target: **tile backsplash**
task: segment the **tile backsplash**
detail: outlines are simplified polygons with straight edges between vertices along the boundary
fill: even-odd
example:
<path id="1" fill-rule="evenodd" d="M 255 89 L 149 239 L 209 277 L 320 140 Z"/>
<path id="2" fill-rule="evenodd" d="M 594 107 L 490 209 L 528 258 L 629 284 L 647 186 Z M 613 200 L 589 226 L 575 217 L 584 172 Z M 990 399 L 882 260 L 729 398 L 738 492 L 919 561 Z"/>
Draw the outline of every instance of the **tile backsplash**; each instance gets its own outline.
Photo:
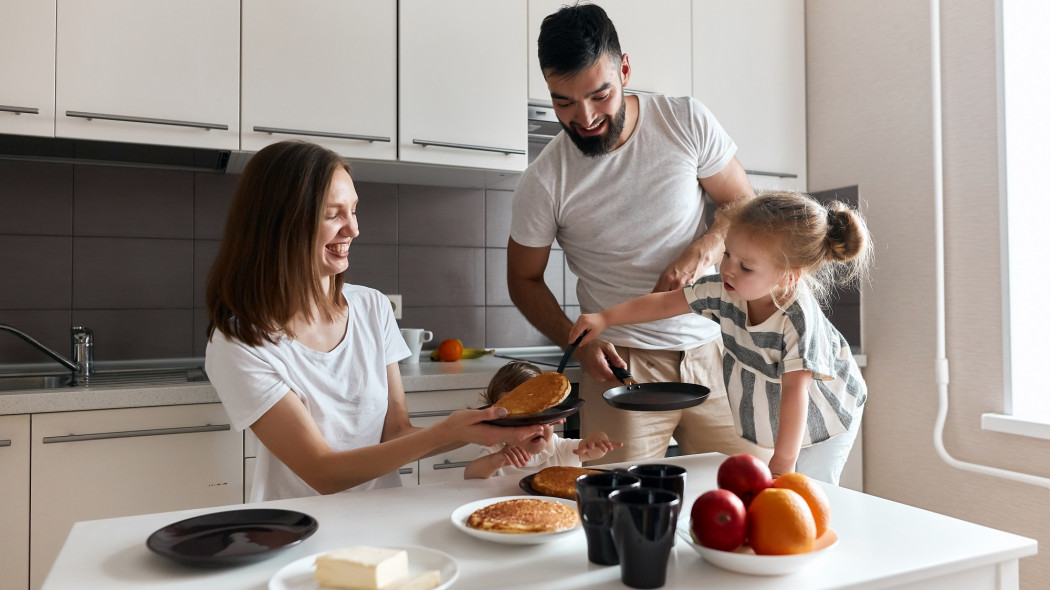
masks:
<path id="1" fill-rule="evenodd" d="M 0 160 L 0 323 L 13 325 L 64 355 L 69 353 L 69 330 L 72 325 L 85 325 L 95 332 L 95 360 L 100 361 L 201 357 L 205 351 L 204 285 L 222 236 L 226 213 L 238 176 L 212 173 Z M 471 189 L 359 182 L 361 236 L 351 245 L 348 281 L 403 296 L 402 326 L 433 330 L 435 341 L 458 337 L 467 346 L 503 347 L 553 345 L 529 324 L 511 303 L 506 286 L 506 246 L 510 223 L 512 190 Z M 545 277 L 570 319 L 579 314 L 574 278 L 556 245 Z M 859 345 L 859 300 L 855 294 L 843 294 L 831 315 L 854 347 Z M 0 365 L 49 362 L 43 355 L 10 334 L 0 333 Z M 856 186 L 844 192 L 856 202 Z"/>
<path id="2" fill-rule="evenodd" d="M 94 329 L 96 361 L 199 357 L 205 352 L 204 284 L 224 229 L 225 215 L 239 176 L 198 172 L 30 162 L 0 161 L 0 323 L 12 325 L 64 355 L 69 352 L 69 328 L 75 324 Z M 436 340 L 459 337 L 467 346 L 505 347 L 550 345 L 548 340 L 531 327 L 509 300 L 505 279 L 506 242 L 509 232 L 511 191 L 386 184 L 360 182 L 358 186 L 361 235 L 351 247 L 348 281 L 404 296 L 402 327 L 421 327 L 434 331 Z M 571 317 L 577 314 L 574 283 L 559 250 L 554 250 L 546 279 Z M 10 334 L 0 333 L 0 364 L 48 362 L 43 355 Z"/>

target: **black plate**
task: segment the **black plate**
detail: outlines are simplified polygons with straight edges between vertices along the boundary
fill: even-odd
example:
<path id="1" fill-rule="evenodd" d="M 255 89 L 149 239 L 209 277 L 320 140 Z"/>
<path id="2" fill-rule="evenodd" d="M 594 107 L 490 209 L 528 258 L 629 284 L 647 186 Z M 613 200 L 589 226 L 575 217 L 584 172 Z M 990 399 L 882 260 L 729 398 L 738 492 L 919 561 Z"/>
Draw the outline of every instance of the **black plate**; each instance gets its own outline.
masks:
<path id="1" fill-rule="evenodd" d="M 554 423 L 575 413 L 584 405 L 584 400 L 577 398 L 569 398 L 558 405 L 538 413 L 517 417 L 509 418 L 507 417 L 484 421 L 485 423 L 500 426 L 516 426 L 539 425 Z M 489 407 L 485 405 L 482 409 Z"/>
<path id="2" fill-rule="evenodd" d="M 682 409 L 698 405 L 706 400 L 710 392 L 709 388 L 698 384 L 671 382 L 657 382 L 622 386 L 608 390 L 602 395 L 608 404 L 616 408 L 637 411 L 662 411 Z"/>
<path id="3" fill-rule="evenodd" d="M 186 564 L 208 566 L 218 566 L 242 564 L 266 559 L 276 552 L 295 545 L 312 535 L 318 528 L 317 520 L 305 514 L 288 510 L 270 509 L 241 509 L 203 515 L 176 522 L 154 532 L 146 541 L 147 547 L 156 553 Z"/>

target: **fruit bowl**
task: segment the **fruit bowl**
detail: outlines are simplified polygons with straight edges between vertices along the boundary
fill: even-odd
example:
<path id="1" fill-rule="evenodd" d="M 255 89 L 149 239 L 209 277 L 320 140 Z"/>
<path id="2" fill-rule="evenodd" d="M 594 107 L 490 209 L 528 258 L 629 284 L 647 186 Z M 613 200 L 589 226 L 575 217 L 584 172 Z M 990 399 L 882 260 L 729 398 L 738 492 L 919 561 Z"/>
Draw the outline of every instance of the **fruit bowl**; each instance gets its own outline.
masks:
<path id="1" fill-rule="evenodd" d="M 756 555 L 750 547 L 745 545 L 731 552 L 712 549 L 699 545 L 694 538 L 690 524 L 682 521 L 677 528 L 677 533 L 708 562 L 718 567 L 738 573 L 767 576 L 789 574 L 797 571 L 827 554 L 838 543 L 838 537 L 834 530 L 829 529 L 816 540 L 813 551 L 807 553 L 790 555 Z"/>

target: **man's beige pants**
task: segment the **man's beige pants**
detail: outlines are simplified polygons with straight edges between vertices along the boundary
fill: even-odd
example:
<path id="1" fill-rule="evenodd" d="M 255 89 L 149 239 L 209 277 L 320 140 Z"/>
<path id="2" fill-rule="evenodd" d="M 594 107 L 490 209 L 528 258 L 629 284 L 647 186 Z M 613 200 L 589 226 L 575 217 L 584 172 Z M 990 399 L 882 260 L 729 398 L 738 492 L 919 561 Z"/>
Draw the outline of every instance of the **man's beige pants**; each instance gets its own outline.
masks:
<path id="1" fill-rule="evenodd" d="M 579 396 L 586 402 L 581 411 L 581 438 L 597 430 L 604 431 L 612 440 L 624 443 L 623 447 L 612 450 L 601 459 L 587 463 L 593 465 L 658 458 L 665 456 L 672 435 L 684 455 L 716 451 L 726 454 L 749 453 L 767 462 L 773 451 L 759 447 L 740 437 L 734 425 L 722 375 L 722 340 L 718 339 L 700 347 L 685 351 L 647 350 L 618 346 L 617 351 L 638 383 L 675 382 L 698 383 L 711 389 L 706 401 L 697 406 L 681 410 L 661 411 L 631 411 L 614 408 L 604 400 L 602 393 L 622 384 L 615 382 L 600 382 L 585 371 L 581 371 Z"/>

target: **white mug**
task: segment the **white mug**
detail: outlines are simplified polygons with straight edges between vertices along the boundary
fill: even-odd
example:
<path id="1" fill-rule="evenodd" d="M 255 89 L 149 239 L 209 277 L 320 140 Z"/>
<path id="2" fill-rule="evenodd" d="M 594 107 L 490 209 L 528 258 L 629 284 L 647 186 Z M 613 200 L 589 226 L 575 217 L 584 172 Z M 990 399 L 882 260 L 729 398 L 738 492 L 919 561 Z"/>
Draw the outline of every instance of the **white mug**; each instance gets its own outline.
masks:
<path id="1" fill-rule="evenodd" d="M 430 342 L 433 338 L 433 333 L 427 330 L 414 328 L 402 328 L 400 331 L 409 348 L 411 353 L 409 357 L 398 362 L 401 364 L 415 364 L 419 362 L 422 345 L 427 342 Z"/>

